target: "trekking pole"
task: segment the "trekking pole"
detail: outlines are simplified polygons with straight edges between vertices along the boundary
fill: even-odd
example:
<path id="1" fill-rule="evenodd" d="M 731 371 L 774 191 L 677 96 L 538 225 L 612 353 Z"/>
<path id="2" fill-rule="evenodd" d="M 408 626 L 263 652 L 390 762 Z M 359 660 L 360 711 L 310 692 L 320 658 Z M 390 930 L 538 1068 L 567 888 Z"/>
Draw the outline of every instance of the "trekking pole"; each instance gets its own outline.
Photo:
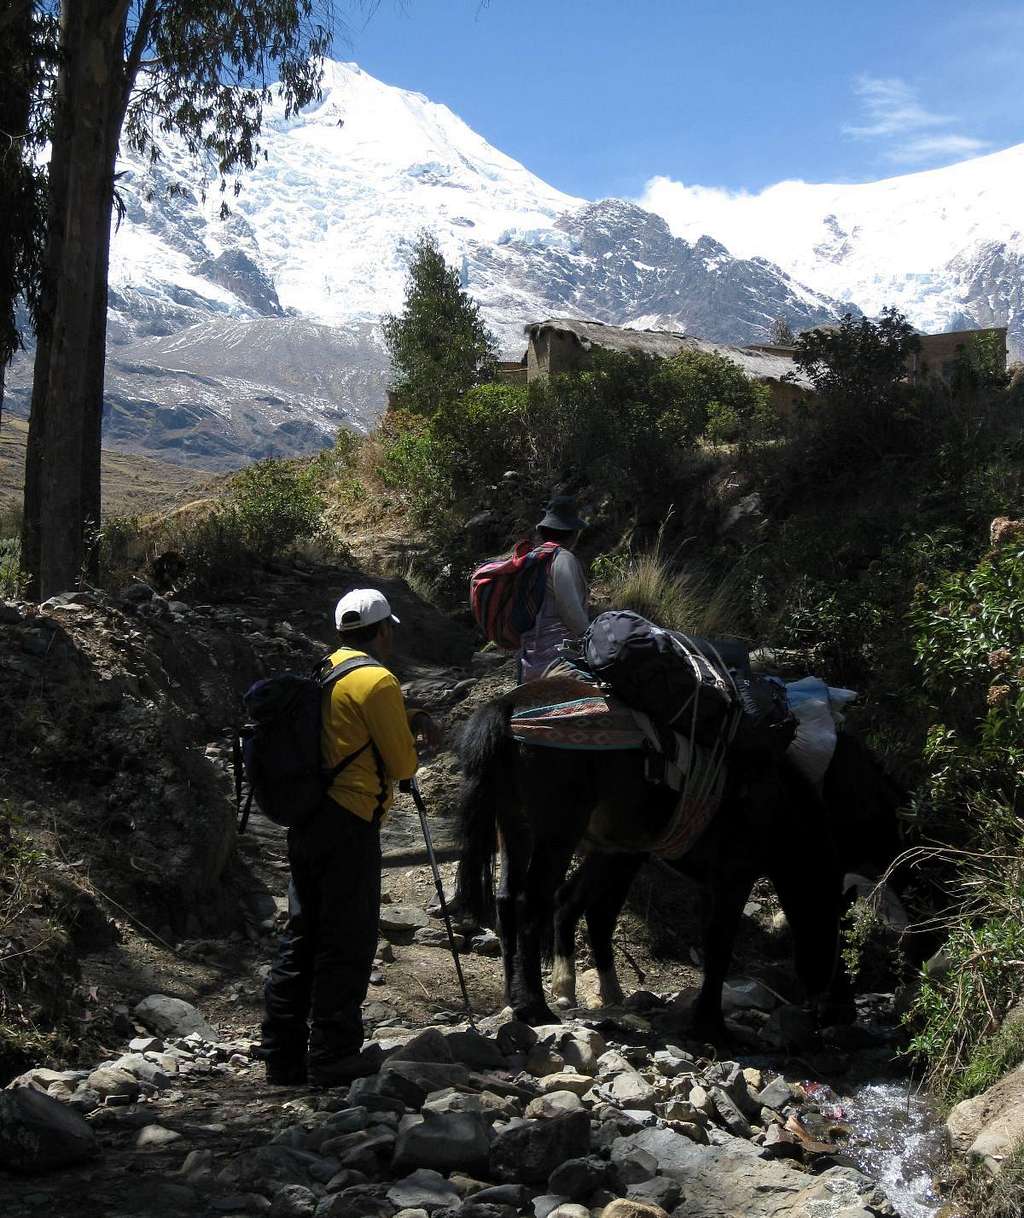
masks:
<path id="1" fill-rule="evenodd" d="M 456 945 L 442 880 L 433 846 L 426 810 L 416 777 L 399 783 L 400 790 L 411 793 L 418 813 L 422 832 L 430 865 L 456 971 L 464 1002 L 471 1026 L 473 1025 L 473 1013 L 466 983 Z"/>

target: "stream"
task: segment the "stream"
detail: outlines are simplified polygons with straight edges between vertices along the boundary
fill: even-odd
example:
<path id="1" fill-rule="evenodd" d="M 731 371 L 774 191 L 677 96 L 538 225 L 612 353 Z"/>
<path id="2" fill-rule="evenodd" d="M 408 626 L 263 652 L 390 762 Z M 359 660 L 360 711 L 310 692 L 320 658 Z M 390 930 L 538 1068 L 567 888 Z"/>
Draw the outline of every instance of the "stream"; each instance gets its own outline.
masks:
<path id="1" fill-rule="evenodd" d="M 933 1187 L 933 1180 L 948 1158 L 944 1124 L 941 1117 L 922 1095 L 917 1093 L 911 1080 L 860 1083 L 848 1093 L 835 1094 L 835 1101 L 853 1134 L 845 1149 L 847 1155 L 857 1168 L 878 1182 L 902 1218 L 934 1218 L 944 1201 Z M 825 1087 L 817 1091 L 820 1099 Z"/>

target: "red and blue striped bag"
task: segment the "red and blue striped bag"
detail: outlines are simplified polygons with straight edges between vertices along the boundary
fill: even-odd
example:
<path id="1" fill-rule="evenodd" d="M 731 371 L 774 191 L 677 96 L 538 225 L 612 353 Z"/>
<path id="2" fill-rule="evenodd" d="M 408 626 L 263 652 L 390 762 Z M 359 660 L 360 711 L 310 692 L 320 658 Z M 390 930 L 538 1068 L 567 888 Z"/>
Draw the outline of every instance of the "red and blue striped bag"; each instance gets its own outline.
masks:
<path id="1" fill-rule="evenodd" d="M 508 650 L 518 650 L 524 634 L 534 625 L 544 600 L 549 568 L 560 547 L 556 542 L 545 542 L 535 546 L 529 541 L 520 541 L 510 554 L 489 560 L 473 571 L 470 577 L 470 604 L 475 619 L 487 639 Z"/>

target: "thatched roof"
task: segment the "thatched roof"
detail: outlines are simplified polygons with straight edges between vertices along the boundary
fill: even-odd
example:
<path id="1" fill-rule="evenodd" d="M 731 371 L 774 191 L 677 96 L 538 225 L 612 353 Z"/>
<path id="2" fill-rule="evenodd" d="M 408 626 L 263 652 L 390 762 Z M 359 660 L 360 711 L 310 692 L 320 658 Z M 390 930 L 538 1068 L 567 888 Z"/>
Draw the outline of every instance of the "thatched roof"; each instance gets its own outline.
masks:
<path id="1" fill-rule="evenodd" d="M 547 330 L 573 336 L 586 351 L 595 346 L 605 349 L 620 351 L 638 351 L 667 359 L 686 349 L 719 354 L 741 368 L 749 378 L 759 380 L 780 380 L 784 375 L 803 387 L 811 383 L 797 368 L 792 358 L 780 353 L 769 352 L 757 347 L 740 347 L 724 344 L 717 344 L 673 331 L 631 329 L 588 320 L 560 318 L 553 318 L 528 324 L 524 329 L 528 339 L 535 339 Z"/>

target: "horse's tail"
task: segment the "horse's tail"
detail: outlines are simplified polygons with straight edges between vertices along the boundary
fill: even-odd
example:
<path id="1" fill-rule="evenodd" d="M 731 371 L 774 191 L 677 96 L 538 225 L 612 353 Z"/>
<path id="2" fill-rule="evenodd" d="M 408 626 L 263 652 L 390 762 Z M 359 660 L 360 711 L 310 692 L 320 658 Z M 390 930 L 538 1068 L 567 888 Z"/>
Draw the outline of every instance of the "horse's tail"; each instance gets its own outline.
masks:
<path id="1" fill-rule="evenodd" d="M 469 914 L 480 924 L 490 921 L 493 908 L 493 859 L 497 846 L 497 832 L 501 825 L 502 807 L 514 783 L 510 771 L 515 755 L 515 747 L 508 731 L 511 706 L 507 699 L 497 699 L 478 709 L 467 722 L 461 738 L 459 752 L 463 776 L 459 813 L 462 848 L 457 872 L 457 898 Z"/>

